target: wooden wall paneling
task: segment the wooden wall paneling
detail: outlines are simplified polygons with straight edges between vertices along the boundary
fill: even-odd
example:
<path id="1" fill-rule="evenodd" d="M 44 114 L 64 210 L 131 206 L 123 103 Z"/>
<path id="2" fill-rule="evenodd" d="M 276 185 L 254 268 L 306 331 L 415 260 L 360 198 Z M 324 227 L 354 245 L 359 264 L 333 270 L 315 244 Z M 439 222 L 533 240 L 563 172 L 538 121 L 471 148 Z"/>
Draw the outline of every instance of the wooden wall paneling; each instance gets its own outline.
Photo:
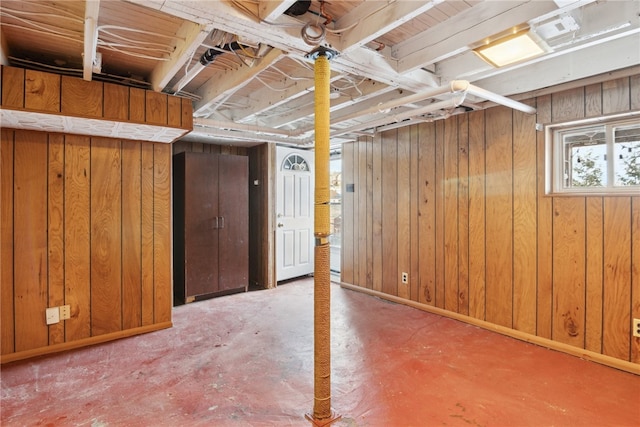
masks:
<path id="1" fill-rule="evenodd" d="M 202 143 L 196 142 L 192 142 L 191 148 L 191 152 L 204 152 L 204 144 Z M 222 147 L 219 146 L 219 150 L 221 150 Z M 221 153 L 221 151 L 217 151 L 220 153 Z"/>
<path id="2" fill-rule="evenodd" d="M 585 329 L 585 244 L 586 240 L 585 231 L 585 199 L 581 197 L 554 198 L 553 211 L 553 299 L 554 303 L 552 339 L 567 344 L 582 348 L 586 345 L 584 335 Z"/>
<path id="3" fill-rule="evenodd" d="M 383 254 L 382 267 L 382 292 L 392 295 L 397 295 L 399 279 L 397 253 L 398 253 L 397 230 L 397 208 L 398 204 L 397 169 L 398 154 L 397 153 L 398 134 L 397 130 L 393 130 L 384 132 L 382 142 L 382 195 L 383 199 L 382 212 L 382 250 Z"/>
<path id="4" fill-rule="evenodd" d="M 513 293 L 513 173 L 512 110 L 505 107 L 495 107 L 486 111 L 486 296 L 486 320 L 507 327 L 512 327 Z"/>
<path id="5" fill-rule="evenodd" d="M 485 111 L 481 110 L 469 114 L 469 209 L 469 297 L 469 315 L 475 318 L 485 320 L 485 206 Z"/>
<path id="6" fill-rule="evenodd" d="M 586 301 L 585 313 L 586 317 L 585 330 L 585 349 L 602 353 L 603 290 L 603 197 L 587 197 L 586 202 Z"/>
<path id="7" fill-rule="evenodd" d="M 104 83 L 103 94 L 104 92 L 104 118 L 113 120 L 126 121 L 129 119 L 129 115 L 130 99 L 129 101 L 130 92 L 129 88 L 125 86 L 109 83 Z"/>
<path id="8" fill-rule="evenodd" d="M 458 289 L 459 285 L 458 268 L 458 225 L 458 188 L 458 136 L 457 115 L 444 121 L 444 175 L 443 179 L 444 197 L 443 201 L 444 215 L 443 221 L 444 227 L 444 243 L 443 247 L 444 253 L 444 308 L 449 311 L 458 312 Z"/>
<path id="9" fill-rule="evenodd" d="M 373 138 L 367 138 L 366 149 L 366 178 L 367 182 L 366 195 L 366 210 L 367 214 L 366 219 L 366 243 L 367 247 L 366 252 L 366 288 L 373 289 L 373 271 L 374 267 L 373 254 L 373 174 L 373 146 L 374 142 Z"/>
<path id="10" fill-rule="evenodd" d="M 2 66 L 2 107 L 24 108 L 25 96 L 25 70 L 20 68 Z"/>
<path id="11" fill-rule="evenodd" d="M 154 144 L 149 142 L 143 142 L 142 147 L 141 166 L 142 164 L 141 189 L 141 242 L 142 276 L 142 325 L 144 326 L 153 324 L 155 317 L 154 284 L 155 277 L 154 276 Z"/>
<path id="12" fill-rule="evenodd" d="M 174 96 L 167 96 L 167 125 L 174 127 L 182 127 L 182 98 Z"/>
<path id="13" fill-rule="evenodd" d="M 222 150 L 220 145 L 210 145 L 210 152 L 216 154 L 222 154 Z M 195 148 L 191 150 L 195 152 L 198 150 Z"/>
<path id="14" fill-rule="evenodd" d="M 341 252 L 341 281 L 347 283 L 354 284 L 353 270 L 354 266 L 353 262 L 354 232 L 353 234 L 354 202 L 354 195 L 356 194 L 348 189 L 354 184 L 353 164 L 354 152 L 356 143 L 345 143 L 342 148 L 343 181 L 342 196 L 343 221 L 342 234 L 343 234 Z"/>
<path id="15" fill-rule="evenodd" d="M 60 134 L 48 134 L 48 198 L 47 202 L 48 230 L 48 307 L 56 307 L 65 305 L 64 260 L 64 173 L 65 163 L 64 154 L 65 150 L 64 143 L 64 136 Z M 65 343 L 65 321 L 60 322 L 49 326 L 49 345 Z"/>
<path id="16" fill-rule="evenodd" d="M 629 82 L 630 90 L 630 110 L 636 110 L 640 109 L 640 75 L 630 76 Z"/>
<path id="17" fill-rule="evenodd" d="M 182 124 L 182 128 L 187 129 L 193 129 L 193 105 L 191 100 L 187 98 L 181 98 L 182 106 L 181 105 Z"/>
<path id="18" fill-rule="evenodd" d="M 25 75 L 25 108 L 35 110 L 39 110 L 60 113 L 60 88 L 61 76 L 54 74 L 31 70 L 26 70 Z"/>
<path id="19" fill-rule="evenodd" d="M 372 207 L 372 288 L 377 291 L 382 291 L 382 261 L 383 257 L 382 246 L 382 208 L 383 204 L 382 191 L 382 146 L 383 140 L 381 134 L 378 133 L 374 138 L 372 149 L 372 190 L 373 194 Z"/>
<path id="20" fill-rule="evenodd" d="M 410 248 L 410 266 L 409 277 L 410 299 L 413 301 L 419 301 L 419 286 L 420 282 L 419 267 L 420 262 L 419 251 L 419 245 L 420 241 L 419 232 L 419 219 L 418 212 L 420 199 L 419 198 L 419 188 L 420 190 L 418 162 L 419 154 L 418 146 L 419 138 L 419 126 L 414 125 L 410 127 L 410 152 L 409 156 L 410 164 L 409 168 L 410 184 Z"/>
<path id="21" fill-rule="evenodd" d="M 122 257 L 121 196 L 122 192 L 121 171 L 121 141 L 113 139 L 93 137 L 91 141 L 91 284 L 91 335 L 95 336 L 122 330 Z"/>
<path id="22" fill-rule="evenodd" d="M 630 93 L 629 78 L 625 77 L 609 81 L 603 82 L 602 87 L 602 105 L 603 113 L 606 114 L 628 111 L 630 106 Z"/>
<path id="23" fill-rule="evenodd" d="M 167 95 L 163 93 L 149 91 L 145 91 L 145 100 L 146 112 L 145 121 L 150 124 L 166 125 L 168 122 L 168 112 Z"/>
<path id="24" fill-rule="evenodd" d="M 469 115 L 457 115 L 458 121 L 458 232 L 458 312 L 465 315 L 469 315 L 469 158 L 468 154 L 469 150 Z"/>
<path id="25" fill-rule="evenodd" d="M 545 135 L 544 131 L 538 131 L 536 135 L 537 159 L 537 278 L 537 320 L 536 331 L 537 335 L 544 338 L 551 339 L 552 319 L 552 250 L 553 231 L 552 220 L 553 216 L 552 207 L 552 198 L 545 195 Z M 536 98 L 537 118 L 537 123 L 549 123 L 551 119 L 551 94 Z"/>
<path id="26" fill-rule="evenodd" d="M 410 283 L 415 279 L 408 274 L 411 272 L 411 241 L 410 228 L 411 222 L 410 215 L 411 195 L 410 176 L 411 168 L 410 154 L 411 142 L 410 127 L 398 128 L 397 161 L 397 243 L 398 247 L 397 256 L 398 296 L 406 299 L 410 299 Z M 402 284 L 401 275 L 403 272 L 409 275 L 407 284 Z"/>
<path id="27" fill-rule="evenodd" d="M 594 84 L 585 87 L 584 91 L 585 95 L 585 117 L 594 117 L 602 115 L 602 83 Z"/>
<path id="28" fill-rule="evenodd" d="M 631 241 L 632 245 L 631 252 L 632 257 L 631 262 L 631 315 L 632 319 L 640 319 L 640 196 L 632 197 L 632 212 Z M 630 361 L 636 363 L 640 363 L 640 338 L 636 337 L 631 337 L 631 354 Z"/>
<path id="29" fill-rule="evenodd" d="M 173 293 L 171 262 L 172 258 L 171 235 L 172 231 L 171 218 L 171 145 L 155 143 L 153 147 L 154 151 L 154 190 L 153 213 L 153 242 L 154 264 L 154 296 L 155 300 L 154 317 L 154 323 L 171 322 L 172 297 Z"/>
<path id="30" fill-rule="evenodd" d="M 122 141 L 122 267 L 122 329 L 129 329 L 142 326 L 142 261 L 141 254 L 142 236 L 141 232 L 142 212 L 141 182 L 142 178 L 141 162 L 142 158 L 141 143 L 137 141 Z"/>
<path id="31" fill-rule="evenodd" d="M 67 115 L 74 115 L 95 118 L 103 118 L 103 83 L 98 81 L 86 81 L 77 77 L 61 76 L 61 106 L 60 113 Z"/>
<path id="32" fill-rule="evenodd" d="M 629 360 L 630 355 L 631 325 L 631 257 L 631 226 L 632 217 L 630 197 L 604 197 L 604 248 L 603 252 L 604 262 L 603 335 L 603 354 L 615 357 L 624 360 Z"/>
<path id="33" fill-rule="evenodd" d="M 13 259 L 14 249 L 14 234 L 13 230 L 14 212 L 14 182 L 14 171 L 13 167 L 14 161 L 14 131 L 2 128 L 0 132 L 0 234 L 1 259 L 0 263 L 0 354 L 7 354 L 15 352 L 14 341 L 15 336 L 14 331 L 14 263 Z M 8 68 L 3 67 L 3 76 Z"/>
<path id="34" fill-rule="evenodd" d="M 536 218 L 537 214 L 536 145 L 535 115 L 514 111 L 513 116 L 513 211 L 513 327 L 518 330 L 536 335 L 536 296 L 537 288 L 536 265 L 534 261 L 536 257 Z"/>
<path id="35" fill-rule="evenodd" d="M 445 127 L 445 120 L 435 121 L 435 196 L 434 200 L 435 204 L 435 241 L 434 245 L 435 257 L 435 282 L 434 297 L 435 305 L 440 308 L 444 308 L 445 300 L 445 232 L 445 173 L 444 169 L 445 159 L 444 139 Z"/>
<path id="36" fill-rule="evenodd" d="M 65 336 L 67 342 L 91 337 L 91 326 L 90 299 L 90 258 L 91 250 L 88 237 L 90 233 L 90 141 L 89 137 L 71 135 L 65 135 L 65 192 L 64 214 L 65 298 L 65 303 L 71 307 L 71 319 L 65 321 Z"/>
<path id="37" fill-rule="evenodd" d="M 231 146 L 227 145 L 218 146 L 220 147 L 220 154 L 228 155 L 230 154 L 234 154 L 233 148 Z M 204 147 L 202 151 L 204 152 Z M 195 147 L 194 148 L 195 150 Z"/>
<path id="38" fill-rule="evenodd" d="M 358 138 L 358 140 L 353 143 L 353 153 L 350 159 L 349 167 L 352 169 L 352 181 L 354 184 L 353 203 L 352 232 L 352 261 L 353 275 L 352 284 L 360 286 L 360 269 L 359 265 L 360 255 L 359 239 L 360 223 L 360 192 L 365 190 L 365 183 L 360 182 L 359 166 L 360 140 L 363 138 Z"/>
<path id="39" fill-rule="evenodd" d="M 368 274 L 367 270 L 368 262 L 367 256 L 368 252 L 367 248 L 368 236 L 367 220 L 370 215 L 367 204 L 369 191 L 367 179 L 367 146 L 369 142 L 369 137 L 363 137 L 358 143 L 358 170 L 359 176 L 358 180 L 359 186 L 357 194 L 358 194 L 359 215 L 357 220 L 358 234 L 358 247 L 357 251 L 359 255 L 359 262 L 358 279 L 360 286 L 367 287 L 367 278 Z"/>
<path id="40" fill-rule="evenodd" d="M 129 88 L 129 120 L 135 122 L 144 123 L 146 119 L 146 109 L 145 90 L 137 88 Z"/>
<path id="41" fill-rule="evenodd" d="M 15 343 L 15 351 L 23 351 L 48 346 L 48 330 L 45 320 L 45 310 L 48 306 L 47 277 L 47 135 L 43 133 L 24 131 L 15 133 L 14 184 L 14 283 L 19 285 L 14 287 Z"/>
<path id="42" fill-rule="evenodd" d="M 436 160 L 436 152 L 435 123 L 426 123 L 418 125 L 418 134 L 419 138 L 418 147 L 419 152 L 418 159 L 418 179 L 419 185 L 418 196 L 419 200 L 418 207 L 418 232 L 420 240 L 418 249 L 420 261 L 419 268 L 419 302 L 435 306 L 436 255 L 435 238 L 436 210 L 436 188 L 438 187 L 435 170 Z"/>
<path id="43" fill-rule="evenodd" d="M 583 118 L 585 113 L 584 90 L 583 86 L 552 94 L 551 99 L 552 104 L 551 117 L 550 121 L 555 123 L 565 121 Z"/>
<path id="44" fill-rule="evenodd" d="M 182 152 L 190 152 L 191 150 L 191 142 L 182 140 L 175 141 L 172 145 L 173 150 L 172 151 L 173 155 L 178 154 Z"/>

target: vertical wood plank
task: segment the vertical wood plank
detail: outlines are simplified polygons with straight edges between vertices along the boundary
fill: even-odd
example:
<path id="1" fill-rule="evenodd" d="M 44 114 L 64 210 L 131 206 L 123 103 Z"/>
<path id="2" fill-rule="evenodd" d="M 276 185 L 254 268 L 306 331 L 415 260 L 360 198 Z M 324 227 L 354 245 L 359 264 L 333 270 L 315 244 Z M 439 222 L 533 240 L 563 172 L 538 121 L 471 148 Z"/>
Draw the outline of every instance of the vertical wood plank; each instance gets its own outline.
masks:
<path id="1" fill-rule="evenodd" d="M 193 130 L 193 105 L 191 100 L 186 98 L 182 98 L 181 112 L 182 116 L 182 121 L 181 128 L 186 129 Z"/>
<path id="2" fill-rule="evenodd" d="M 485 139 L 484 110 L 470 113 L 469 118 L 469 221 L 469 315 L 475 318 L 485 320 Z"/>
<path id="3" fill-rule="evenodd" d="M 191 142 L 179 140 L 172 144 L 173 150 L 173 156 L 182 152 L 190 152 L 191 150 Z"/>
<path id="4" fill-rule="evenodd" d="M 145 122 L 151 124 L 166 125 L 168 121 L 168 109 L 167 100 L 168 96 L 166 94 L 150 91 L 145 91 L 145 102 L 146 111 Z"/>
<path id="5" fill-rule="evenodd" d="M 374 267 L 373 254 L 373 181 L 373 146 L 374 142 L 373 138 L 367 138 L 366 149 L 366 178 L 367 182 L 366 195 L 366 243 L 367 247 L 366 252 L 366 288 L 373 289 L 373 271 Z"/>
<path id="6" fill-rule="evenodd" d="M 121 211 L 121 161 L 120 140 L 93 137 L 91 141 L 91 335 L 95 336 L 122 330 L 122 282 Z"/>
<path id="7" fill-rule="evenodd" d="M 583 348 L 585 344 L 584 337 L 585 311 L 585 200 L 581 197 L 554 198 L 553 208 L 554 212 L 553 225 L 553 299 L 554 303 L 552 339 L 567 344 Z"/>
<path id="8" fill-rule="evenodd" d="M 513 205 L 513 327 L 518 330 L 536 335 L 536 297 L 537 287 L 535 258 L 536 260 L 536 218 L 537 214 L 536 147 L 535 115 L 514 111 L 513 142 L 513 172 L 514 176 Z"/>
<path id="9" fill-rule="evenodd" d="M 204 144 L 202 143 L 196 142 L 192 142 L 191 151 L 192 152 L 204 152 Z M 222 154 L 224 150 L 221 148 L 224 148 L 219 146 L 218 145 L 219 149 L 218 153 L 220 153 Z"/>
<path id="10" fill-rule="evenodd" d="M 435 196 L 434 200 L 435 204 L 435 241 L 434 245 L 435 257 L 435 282 L 434 297 L 435 305 L 440 308 L 444 308 L 445 300 L 445 196 L 445 173 L 444 169 L 445 159 L 444 137 L 445 129 L 445 121 L 436 121 L 435 126 Z"/>
<path id="11" fill-rule="evenodd" d="M 367 220 L 368 215 L 367 204 L 367 196 L 369 192 L 367 178 L 367 148 L 369 137 L 364 137 L 359 140 L 358 163 L 358 168 L 359 176 L 358 181 L 359 185 L 358 198 L 359 207 L 358 230 L 359 276 L 359 284 L 363 287 L 367 287 L 367 278 L 368 274 L 367 269 L 368 262 L 367 255 L 367 241 L 368 237 Z"/>
<path id="12" fill-rule="evenodd" d="M 19 131 L 15 133 L 14 186 L 14 279 L 15 351 L 23 351 L 48 345 L 48 330 L 45 320 L 45 310 L 48 306 L 47 281 L 47 134 L 38 132 Z"/>
<path id="13" fill-rule="evenodd" d="M 601 353 L 602 349 L 603 280 L 603 202 L 602 197 L 588 197 L 586 201 L 586 301 L 585 349 Z"/>
<path id="14" fill-rule="evenodd" d="M 609 81 L 603 82 L 602 87 L 602 109 L 604 114 L 610 114 L 629 110 L 630 104 L 630 95 L 629 78 L 625 77 Z"/>
<path id="15" fill-rule="evenodd" d="M 397 254 L 398 250 L 397 241 L 397 157 L 398 134 L 396 130 L 384 132 L 382 140 L 382 192 L 383 196 L 382 217 L 382 249 L 383 253 L 382 272 L 383 277 L 382 292 L 392 295 L 397 295 L 398 289 L 398 281 Z"/>
<path id="16" fill-rule="evenodd" d="M 538 287 L 537 296 L 537 335 L 546 338 L 551 339 L 552 321 L 552 237 L 553 230 L 552 221 L 553 216 L 552 209 L 552 198 L 545 195 L 545 133 L 540 131 L 536 133 L 537 143 L 537 201 L 538 205 L 537 214 L 537 282 Z M 549 123 L 551 119 L 551 95 L 537 97 L 537 123 Z"/>
<path id="17" fill-rule="evenodd" d="M 141 235 L 142 209 L 141 204 L 142 200 L 141 185 L 142 176 L 141 169 L 142 154 L 140 141 L 123 141 L 122 146 L 122 260 L 122 290 L 123 294 L 122 303 L 122 313 L 123 329 L 129 329 L 142 326 L 142 280 Z"/>
<path id="18" fill-rule="evenodd" d="M 171 261 L 172 255 L 171 238 L 171 145 L 156 143 L 154 147 L 154 203 L 153 224 L 154 256 L 154 274 L 155 298 L 154 319 L 156 323 L 171 322 L 172 293 L 173 295 Z"/>
<path id="19" fill-rule="evenodd" d="M 342 192 L 343 226 L 342 224 L 343 244 L 341 250 L 341 280 L 346 283 L 353 284 L 353 244 L 354 192 L 350 191 L 350 187 L 354 184 L 353 177 L 353 163 L 355 143 L 347 143 L 342 146 L 343 184 Z"/>
<path id="20" fill-rule="evenodd" d="M 181 127 L 182 123 L 182 98 L 174 96 L 167 96 L 167 125 L 174 127 Z"/>
<path id="21" fill-rule="evenodd" d="M 64 136 L 60 134 L 49 134 L 48 153 L 48 272 L 48 307 L 55 307 L 65 305 L 64 260 L 64 152 Z M 64 325 L 66 321 L 49 326 L 49 345 L 59 344 L 65 341 Z"/>
<path id="22" fill-rule="evenodd" d="M 24 108 L 25 96 L 25 70 L 21 68 L 2 66 L 2 106 L 7 107 L 20 108 Z"/>
<path id="23" fill-rule="evenodd" d="M 469 315 L 469 158 L 468 154 L 469 148 L 469 117 L 467 114 L 458 116 L 458 214 L 458 312 L 465 315 Z"/>
<path id="24" fill-rule="evenodd" d="M 629 80 L 630 92 L 630 109 L 635 110 L 640 109 L 640 73 L 639 75 L 631 76 Z"/>
<path id="25" fill-rule="evenodd" d="M 632 266 L 631 277 L 632 286 L 631 291 L 631 317 L 635 319 L 640 318 L 640 196 L 632 197 L 632 212 L 631 241 L 632 245 L 631 252 L 632 256 L 631 263 Z M 640 338 L 634 337 L 631 343 L 631 355 L 630 360 L 635 363 L 640 363 Z"/>
<path id="26" fill-rule="evenodd" d="M 145 123 L 146 111 L 145 92 L 143 89 L 135 88 L 129 88 L 129 119 L 134 122 L 141 123 Z"/>
<path id="27" fill-rule="evenodd" d="M 60 82 L 61 76 L 44 72 L 30 70 L 26 70 L 25 77 L 25 108 L 29 109 L 47 111 L 56 113 L 60 112 Z"/>
<path id="28" fill-rule="evenodd" d="M 74 115 L 95 118 L 103 118 L 103 83 L 96 81 L 86 81 L 77 77 L 61 76 L 61 113 L 68 115 Z"/>
<path id="29" fill-rule="evenodd" d="M 604 274 L 603 327 L 603 354 L 625 360 L 629 360 L 630 355 L 631 325 L 631 238 L 631 197 L 604 197 L 604 248 L 603 252 Z"/>
<path id="30" fill-rule="evenodd" d="M 551 95 L 551 122 L 559 122 L 583 118 L 585 113 L 584 87 L 579 87 L 573 89 L 562 91 Z"/>
<path id="31" fill-rule="evenodd" d="M 457 117 L 455 116 L 444 121 L 444 177 L 443 181 L 444 195 L 444 216 L 443 220 L 444 230 L 444 308 L 449 311 L 458 312 L 458 289 L 459 283 L 458 278 L 458 213 L 458 136 Z"/>
<path id="32" fill-rule="evenodd" d="M 104 83 L 103 92 L 104 90 L 104 118 L 109 119 L 123 121 L 127 121 L 129 117 L 129 111 L 130 103 L 129 99 L 130 93 L 129 88 L 125 86 L 109 83 Z"/>
<path id="33" fill-rule="evenodd" d="M 418 165 L 419 153 L 418 147 L 419 139 L 419 126 L 413 125 L 410 129 L 410 152 L 409 156 L 410 162 L 409 168 L 410 184 L 410 264 L 409 278 L 410 299 L 414 301 L 419 301 L 420 284 L 419 263 L 420 265 L 419 248 L 420 239 L 419 234 L 419 217 L 418 212 L 420 199 L 419 188 L 420 190 Z"/>
<path id="34" fill-rule="evenodd" d="M 602 83 L 590 85 L 585 87 L 585 117 L 591 117 L 598 116 L 602 115 Z"/>
<path id="35" fill-rule="evenodd" d="M 382 136 L 378 133 L 374 138 L 372 149 L 372 163 L 373 167 L 372 176 L 373 200 L 372 211 L 372 254 L 373 258 L 372 275 L 372 288 L 377 291 L 382 292 L 382 261 L 383 257 L 382 246 L 382 208 L 383 204 L 382 191 Z"/>
<path id="36" fill-rule="evenodd" d="M 0 245 L 1 249 L 0 270 L 0 335 L 1 355 L 15 352 L 14 341 L 14 285 L 14 234 L 13 230 L 14 212 L 14 171 L 13 167 L 14 161 L 14 131 L 2 128 L 0 132 L 0 221 Z M 3 66 L 3 76 L 8 68 Z"/>
<path id="37" fill-rule="evenodd" d="M 352 172 L 352 181 L 354 185 L 353 202 L 352 236 L 352 252 L 353 274 L 353 284 L 360 286 L 360 267 L 359 263 L 360 259 L 359 234 L 360 230 L 360 192 L 365 190 L 363 183 L 360 182 L 359 166 L 360 138 L 359 139 L 353 143 L 353 155 L 351 159 L 350 165 Z"/>
<path id="38" fill-rule="evenodd" d="M 415 278 L 411 277 L 411 247 L 410 224 L 411 226 L 410 213 L 411 190 L 410 181 L 410 156 L 411 140 L 410 127 L 403 127 L 398 130 L 397 159 L 397 242 L 398 247 L 397 256 L 398 296 L 406 299 L 410 299 L 410 284 Z M 403 284 L 401 278 L 403 272 L 408 274 L 408 284 Z"/>
<path id="39" fill-rule="evenodd" d="M 153 324 L 155 316 L 154 291 L 154 182 L 154 144 L 149 142 L 143 142 L 142 145 L 141 161 L 142 165 L 141 187 L 141 238 L 142 282 L 142 326 Z"/>
<path id="40" fill-rule="evenodd" d="M 90 146 L 89 137 L 66 135 L 65 140 L 65 197 L 64 228 L 65 238 L 64 242 L 65 266 L 65 302 L 71 307 L 71 318 L 65 322 L 65 331 L 66 341 L 72 341 L 89 337 L 91 333 L 90 292 L 90 244 Z"/>
<path id="41" fill-rule="evenodd" d="M 436 190 L 438 186 L 435 173 L 436 159 L 436 148 L 435 127 L 434 123 L 419 124 L 419 154 L 418 158 L 419 178 L 419 202 L 418 206 L 419 224 L 419 256 L 420 260 L 419 271 L 419 301 L 426 304 L 435 305 L 436 255 L 435 238 L 436 214 Z"/>
<path id="42" fill-rule="evenodd" d="M 486 320 L 507 327 L 512 327 L 513 318 L 512 313 L 513 275 L 513 180 L 512 111 L 505 107 L 495 107 L 486 111 Z"/>

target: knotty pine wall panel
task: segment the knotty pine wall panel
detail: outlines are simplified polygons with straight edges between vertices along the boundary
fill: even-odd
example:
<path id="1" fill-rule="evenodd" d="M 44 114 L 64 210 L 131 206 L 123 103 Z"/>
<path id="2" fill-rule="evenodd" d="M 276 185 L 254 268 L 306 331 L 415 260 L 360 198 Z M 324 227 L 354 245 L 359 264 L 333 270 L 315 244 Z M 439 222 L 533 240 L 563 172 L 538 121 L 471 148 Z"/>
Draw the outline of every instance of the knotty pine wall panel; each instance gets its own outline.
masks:
<path id="1" fill-rule="evenodd" d="M 64 134 L 2 129 L 1 159 L 2 163 L 2 363 L 10 361 L 163 328 L 171 325 L 170 184 L 170 161 L 171 145 Z M 72 318 L 53 325 L 46 326 L 45 308 L 70 305 Z"/>
<path id="2" fill-rule="evenodd" d="M 399 298 L 429 305 L 513 332 L 514 336 L 556 341 L 558 349 L 585 349 L 606 359 L 640 363 L 640 339 L 631 337 L 631 319 L 640 317 L 640 196 L 545 196 L 545 133 L 535 131 L 535 123 L 553 123 L 640 108 L 640 75 L 556 92 L 526 101 L 537 108 L 537 115 L 529 115 L 500 106 L 387 132 L 343 146 L 343 185 L 354 184 L 355 193 L 344 192 L 344 216 L 342 282 L 367 287 L 354 272 L 356 262 L 373 269 L 373 289 Z M 373 175 L 358 173 L 359 144 L 372 144 Z M 371 201 L 373 228 L 358 226 L 370 214 L 354 204 L 363 191 Z M 371 235 L 372 250 L 360 248 L 362 230 Z M 401 286 L 401 272 L 410 271 L 408 291 Z M 381 283 L 377 279 L 375 266 L 382 264 Z M 416 208 L 415 227 L 411 218 L 414 204 Z M 411 285 L 417 285 L 415 298 Z"/>

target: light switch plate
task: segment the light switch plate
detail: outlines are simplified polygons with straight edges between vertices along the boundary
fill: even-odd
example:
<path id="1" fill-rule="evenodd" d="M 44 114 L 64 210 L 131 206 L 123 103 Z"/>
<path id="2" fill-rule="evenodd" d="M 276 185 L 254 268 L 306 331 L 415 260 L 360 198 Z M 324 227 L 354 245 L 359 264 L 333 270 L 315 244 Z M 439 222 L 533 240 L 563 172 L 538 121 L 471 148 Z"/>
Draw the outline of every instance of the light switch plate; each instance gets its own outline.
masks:
<path id="1" fill-rule="evenodd" d="M 57 307 L 53 307 L 51 308 L 47 308 L 46 311 L 46 324 L 49 325 L 59 323 L 60 319 L 59 312 L 59 308 Z"/>

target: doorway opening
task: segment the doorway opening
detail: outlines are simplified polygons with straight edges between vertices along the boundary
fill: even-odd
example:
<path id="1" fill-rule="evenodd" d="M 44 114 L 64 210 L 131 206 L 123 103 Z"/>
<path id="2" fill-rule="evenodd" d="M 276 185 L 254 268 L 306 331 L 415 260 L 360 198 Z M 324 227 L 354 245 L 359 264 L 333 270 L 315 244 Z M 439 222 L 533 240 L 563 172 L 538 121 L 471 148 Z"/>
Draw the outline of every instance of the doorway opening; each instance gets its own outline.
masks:
<path id="1" fill-rule="evenodd" d="M 337 149 L 331 151 L 330 156 L 330 227 L 331 233 L 329 241 L 330 243 L 330 266 L 331 274 L 339 276 L 341 269 L 341 251 L 342 229 L 342 161 L 341 150 Z"/>

